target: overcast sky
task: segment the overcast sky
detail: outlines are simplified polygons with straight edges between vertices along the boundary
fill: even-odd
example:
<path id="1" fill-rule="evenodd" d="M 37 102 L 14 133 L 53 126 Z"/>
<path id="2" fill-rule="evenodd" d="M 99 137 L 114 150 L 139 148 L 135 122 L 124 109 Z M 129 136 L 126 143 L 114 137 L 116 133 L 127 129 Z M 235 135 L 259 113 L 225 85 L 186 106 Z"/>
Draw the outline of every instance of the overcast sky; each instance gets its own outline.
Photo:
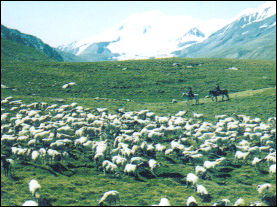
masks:
<path id="1" fill-rule="evenodd" d="M 10 28 L 16 29 L 21 32 L 33 35 L 39 38 L 43 41 L 51 46 L 56 47 L 59 45 L 70 43 L 74 41 L 86 38 L 92 35 L 100 33 L 113 26 L 120 23 L 129 16 L 135 13 L 140 13 L 153 10 L 157 10 L 169 16 L 175 16 L 180 15 L 189 16 L 200 19 L 222 19 L 226 20 L 231 19 L 243 10 L 247 8 L 255 8 L 265 3 L 265 1 L 1 1 L 1 24 Z"/>

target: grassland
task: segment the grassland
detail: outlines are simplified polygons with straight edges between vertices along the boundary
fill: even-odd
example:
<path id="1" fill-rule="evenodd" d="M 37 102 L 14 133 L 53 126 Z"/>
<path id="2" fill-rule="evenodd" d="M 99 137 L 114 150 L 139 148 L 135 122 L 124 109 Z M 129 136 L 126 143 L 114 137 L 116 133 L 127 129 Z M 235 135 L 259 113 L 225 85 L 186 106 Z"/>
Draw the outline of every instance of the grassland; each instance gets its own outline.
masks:
<path id="1" fill-rule="evenodd" d="M 9 87 L 8 89 L 1 89 L 1 99 L 8 96 L 12 96 L 27 103 L 45 101 L 45 102 L 62 104 L 76 102 L 80 105 L 88 107 L 106 107 L 112 112 L 116 109 L 124 107 L 126 111 L 148 109 L 159 114 L 172 114 L 184 109 L 190 112 L 204 113 L 207 120 L 214 121 L 213 116 L 217 114 L 244 114 L 265 119 L 276 115 L 276 61 L 246 60 L 220 59 L 199 59 L 171 58 L 169 59 L 143 60 L 115 62 L 77 63 L 61 63 L 49 62 L 41 63 L 5 62 L 1 63 L 1 83 Z M 7 206 L 20 205 L 26 200 L 32 199 L 28 190 L 28 183 L 31 178 L 38 178 L 42 186 L 41 194 L 48 195 L 54 205 L 82 206 L 96 205 L 102 194 L 109 190 L 119 190 L 121 198 L 121 205 L 150 205 L 157 204 L 161 197 L 168 197 L 172 205 L 184 205 L 184 201 L 191 195 L 195 196 L 200 205 L 210 205 L 214 202 L 223 198 L 229 198 L 232 203 L 240 197 L 244 198 L 248 204 L 253 201 L 261 200 L 254 186 L 267 182 L 273 184 L 276 191 L 276 179 L 268 174 L 262 174 L 249 165 L 234 167 L 227 178 L 217 173 L 212 173 L 212 180 L 203 180 L 202 184 L 212 193 L 212 201 L 208 203 L 203 203 L 192 189 L 184 185 L 181 178 L 194 170 L 194 166 L 189 163 L 184 165 L 176 159 L 176 163 L 170 162 L 162 157 L 156 159 L 164 164 L 157 173 L 164 176 L 153 179 L 142 177 L 141 181 L 124 175 L 120 178 L 105 176 L 94 168 L 89 166 L 72 168 L 72 175 L 61 174 L 53 175 L 47 170 L 29 165 L 18 164 L 15 168 L 13 180 L 8 179 L 1 174 L 1 205 Z M 217 83 L 231 92 L 231 100 L 217 103 L 205 98 L 209 90 L 214 88 Z M 188 86 L 192 86 L 194 90 L 201 97 L 199 106 L 187 103 L 181 98 L 181 94 Z M 62 85 L 69 82 L 76 82 L 77 85 L 68 90 L 61 89 Z M 71 159 L 71 163 L 77 166 L 83 164 Z M 239 70 L 229 70 L 230 67 L 237 67 Z M 177 103 L 171 104 L 172 99 L 177 99 Z M 174 176 L 169 173 L 174 173 L 180 176 Z M 179 62 L 180 66 L 172 65 Z M 233 156 L 228 154 L 227 159 Z"/>
<path id="2" fill-rule="evenodd" d="M 16 62 L 38 62 L 36 61 L 43 62 L 53 62 L 56 61 L 50 58 L 45 54 L 29 46 L 27 46 L 17 42 L 1 38 L 1 61 Z"/>
<path id="3" fill-rule="evenodd" d="M 74 101 L 89 107 L 94 107 L 105 106 L 112 110 L 120 107 L 124 107 L 128 110 L 133 110 L 141 108 L 146 108 L 159 113 L 170 113 L 185 109 L 193 110 L 207 114 L 208 117 L 212 117 L 217 113 L 243 113 L 253 116 L 258 116 L 265 118 L 276 113 L 275 105 L 276 65 L 275 61 L 247 60 L 221 59 L 199 59 L 169 58 L 169 59 L 143 60 L 138 60 L 115 62 L 73 63 L 2 63 L 1 70 L 1 84 L 7 85 L 11 89 L 1 89 L 1 98 L 11 95 L 30 102 L 39 101 L 55 102 L 57 98 L 63 99 L 66 104 Z M 230 102 L 215 103 L 204 99 L 209 90 L 213 89 L 217 83 L 223 88 L 228 89 L 232 98 Z M 202 104 L 196 106 L 184 103 L 181 95 L 189 86 L 193 87 L 194 92 L 199 94 Z M 69 82 L 76 82 L 77 85 L 68 90 L 64 90 L 60 87 Z M 265 88 L 273 88 L 263 92 L 250 94 L 252 90 L 262 89 Z M 180 102 L 176 104 L 171 104 L 172 98 Z M 244 96 L 234 94 L 245 91 Z M 229 67 L 237 67 L 239 70 L 230 70 Z M 96 97 L 104 98 L 104 100 L 95 100 Z M 173 63 L 179 63 L 181 66 L 173 66 Z"/>

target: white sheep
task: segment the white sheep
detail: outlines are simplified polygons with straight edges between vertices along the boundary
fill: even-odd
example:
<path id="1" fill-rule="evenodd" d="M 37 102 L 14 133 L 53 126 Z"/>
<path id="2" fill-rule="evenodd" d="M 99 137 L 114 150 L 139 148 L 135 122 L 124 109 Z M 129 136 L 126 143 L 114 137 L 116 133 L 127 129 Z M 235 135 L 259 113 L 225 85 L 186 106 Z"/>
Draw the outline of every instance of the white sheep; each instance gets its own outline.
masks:
<path id="1" fill-rule="evenodd" d="M 230 206 L 230 200 L 228 199 L 222 199 L 222 200 L 213 204 L 212 206 Z"/>
<path id="2" fill-rule="evenodd" d="M 206 188 L 202 185 L 197 185 L 196 188 L 196 192 L 200 194 L 200 196 L 207 195 L 209 194 Z"/>
<path id="3" fill-rule="evenodd" d="M 76 83 L 75 82 L 71 82 L 69 83 L 68 83 L 62 86 L 63 89 L 69 88 L 74 85 L 76 85 Z"/>
<path id="4" fill-rule="evenodd" d="M 158 164 L 156 160 L 152 159 L 151 158 L 148 162 L 149 166 L 151 171 L 153 172 L 153 170 L 157 167 L 158 167 L 159 164 Z"/>
<path id="5" fill-rule="evenodd" d="M 192 196 L 190 196 L 187 200 L 186 205 L 189 206 L 198 206 L 198 205 L 195 198 Z"/>
<path id="6" fill-rule="evenodd" d="M 245 200 L 241 198 L 239 198 L 234 204 L 234 206 L 245 206 Z"/>
<path id="7" fill-rule="evenodd" d="M 39 196 L 38 191 L 39 190 L 41 189 L 41 185 L 39 184 L 37 180 L 33 179 L 29 182 L 29 190 L 33 197 L 34 196 L 36 198 L 40 197 Z"/>
<path id="8" fill-rule="evenodd" d="M 116 205 L 117 201 L 120 201 L 119 192 L 114 190 L 106 192 L 104 194 L 98 203 L 99 206 L 103 206 L 104 204 L 105 203 L 109 205 L 113 205 L 112 204 Z"/>
<path id="9" fill-rule="evenodd" d="M 195 185 L 196 184 L 198 180 L 198 176 L 196 176 L 196 175 L 192 173 L 188 173 L 186 179 L 187 184 L 190 184 Z"/>
<path id="10" fill-rule="evenodd" d="M 272 174 L 276 174 L 276 164 L 272 164 L 269 168 L 269 173 Z"/>
<path id="11" fill-rule="evenodd" d="M 197 166 L 196 165 L 195 170 L 196 175 L 203 175 L 206 171 L 207 170 L 203 167 L 201 166 Z"/>
<path id="12" fill-rule="evenodd" d="M 158 206 L 171 206 L 170 201 L 166 198 L 161 198 L 160 202 Z"/>
<path id="13" fill-rule="evenodd" d="M 122 157 L 119 155 L 115 156 L 112 157 L 112 162 L 120 166 L 124 166 L 124 165 L 127 161 L 127 159 L 123 157 Z"/>
<path id="14" fill-rule="evenodd" d="M 22 205 L 23 206 L 39 206 L 39 205 L 36 201 L 30 200 L 25 201 Z"/>
<path id="15" fill-rule="evenodd" d="M 193 113 L 193 117 L 196 118 L 204 118 L 204 114 L 198 114 L 194 112 Z"/>
<path id="16" fill-rule="evenodd" d="M 31 156 L 32 160 L 36 161 L 36 160 L 39 158 L 40 154 L 39 152 L 35 150 L 35 151 L 32 152 Z"/>
<path id="17" fill-rule="evenodd" d="M 128 174 L 132 174 L 136 176 L 138 176 L 137 171 L 137 165 L 131 164 L 126 164 L 125 168 L 124 169 L 124 173 Z"/>
<path id="18" fill-rule="evenodd" d="M 204 168 L 208 169 L 212 168 L 216 168 L 214 167 L 219 163 L 215 161 L 205 161 L 203 165 L 204 167 Z"/>
<path id="19" fill-rule="evenodd" d="M 117 169 L 117 165 L 116 165 L 113 163 L 107 160 L 104 160 L 102 164 L 103 170 L 105 175 L 107 173 L 105 172 L 112 173 L 116 173 Z"/>
<path id="20" fill-rule="evenodd" d="M 243 160 L 247 159 L 246 158 L 250 153 L 251 152 L 246 152 L 236 151 L 235 155 L 235 159 L 240 160 L 242 159 Z"/>
<path id="21" fill-rule="evenodd" d="M 257 186 L 257 190 L 259 194 L 262 194 L 266 192 L 270 191 L 270 190 L 272 187 L 272 185 L 268 183 L 265 183 Z"/>
<path id="22" fill-rule="evenodd" d="M 260 201 L 257 201 L 255 202 L 250 203 L 249 207 L 250 206 L 265 206 L 265 204 L 264 203 Z"/>

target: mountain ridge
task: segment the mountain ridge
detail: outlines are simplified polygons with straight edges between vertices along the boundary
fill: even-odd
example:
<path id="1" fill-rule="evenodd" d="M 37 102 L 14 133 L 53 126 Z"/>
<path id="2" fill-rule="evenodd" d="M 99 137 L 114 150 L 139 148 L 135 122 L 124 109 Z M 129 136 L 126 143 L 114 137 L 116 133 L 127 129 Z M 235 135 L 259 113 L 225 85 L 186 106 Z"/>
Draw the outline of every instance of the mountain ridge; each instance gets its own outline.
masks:
<path id="1" fill-rule="evenodd" d="M 159 42 L 155 39 L 161 39 L 162 33 L 154 35 L 148 39 L 149 35 L 156 27 L 150 23 L 155 21 L 145 22 L 137 20 L 139 15 L 133 15 L 117 27 L 117 30 L 110 30 L 110 34 L 103 33 L 103 42 L 100 37 L 92 37 L 71 43 L 68 47 L 64 46 L 59 47 L 59 49 L 71 52 L 76 55 L 92 61 L 97 60 L 116 60 L 139 59 L 157 58 L 166 57 L 200 57 L 231 58 L 270 59 L 276 59 L 276 37 L 276 2 L 268 2 L 257 8 L 250 8 L 242 11 L 229 22 L 229 24 L 225 25 L 208 35 L 201 31 L 200 22 L 181 32 L 173 38 L 164 39 Z M 127 30 L 133 20 L 134 24 L 133 29 L 137 33 L 132 37 L 128 37 L 130 41 L 124 41 L 124 34 L 120 35 L 122 31 Z M 155 13 L 153 18 L 160 19 L 159 13 Z M 159 43 L 166 44 L 162 48 Z M 100 54 L 96 51 L 101 51 L 105 54 Z M 237 35 L 240 31 L 241 38 Z"/>
<path id="2" fill-rule="evenodd" d="M 44 54 L 50 58 L 55 60 L 58 61 L 63 61 L 63 59 L 61 55 L 53 48 L 48 45 L 38 38 L 32 35 L 21 33 L 20 31 L 13 29 L 11 29 L 3 25 L 1 25 L 1 39 L 4 39 L 16 42 L 17 43 L 22 44 L 29 47 L 33 48 L 38 51 Z M 2 53 L 2 49 L 1 47 L 1 51 Z M 4 47 L 3 50 L 5 49 Z"/>

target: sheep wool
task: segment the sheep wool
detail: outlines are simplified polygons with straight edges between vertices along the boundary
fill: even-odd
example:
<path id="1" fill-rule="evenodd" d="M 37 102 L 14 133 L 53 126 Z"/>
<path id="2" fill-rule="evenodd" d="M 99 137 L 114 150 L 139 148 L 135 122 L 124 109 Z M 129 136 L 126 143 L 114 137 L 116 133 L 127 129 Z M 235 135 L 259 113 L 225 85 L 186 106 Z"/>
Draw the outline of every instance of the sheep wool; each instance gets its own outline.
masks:
<path id="1" fill-rule="evenodd" d="M 36 197 L 38 196 L 37 192 L 40 188 L 41 190 L 41 185 L 39 184 L 37 180 L 33 179 L 29 182 L 29 189 L 32 195 L 32 196 Z"/>
<path id="2" fill-rule="evenodd" d="M 188 205 L 186 206 L 197 206 L 197 204 L 196 199 L 192 196 L 190 196 L 187 200 L 186 204 Z"/>
<path id="3" fill-rule="evenodd" d="M 116 204 L 116 202 L 120 200 L 119 196 L 119 192 L 114 190 L 106 192 L 105 192 L 101 199 L 100 200 L 98 204 L 99 205 L 103 205 L 104 203 L 104 202 L 108 204 Z"/>
<path id="4" fill-rule="evenodd" d="M 161 198 L 159 205 L 160 206 L 171 206 L 170 201 L 166 198 Z"/>

